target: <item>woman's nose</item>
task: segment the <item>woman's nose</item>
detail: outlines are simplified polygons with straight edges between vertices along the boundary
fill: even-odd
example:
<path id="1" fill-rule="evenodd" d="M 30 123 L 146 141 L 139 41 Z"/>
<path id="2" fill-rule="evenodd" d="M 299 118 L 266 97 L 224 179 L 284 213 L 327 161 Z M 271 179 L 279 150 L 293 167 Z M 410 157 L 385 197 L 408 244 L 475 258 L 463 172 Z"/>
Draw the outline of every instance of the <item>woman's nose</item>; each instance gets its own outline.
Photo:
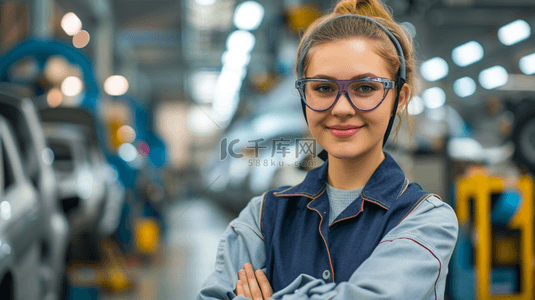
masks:
<path id="1" fill-rule="evenodd" d="M 352 105 L 348 95 L 344 92 L 341 92 L 341 94 L 335 104 L 331 110 L 331 114 L 342 117 L 355 115 L 356 111 L 355 109 Z"/>

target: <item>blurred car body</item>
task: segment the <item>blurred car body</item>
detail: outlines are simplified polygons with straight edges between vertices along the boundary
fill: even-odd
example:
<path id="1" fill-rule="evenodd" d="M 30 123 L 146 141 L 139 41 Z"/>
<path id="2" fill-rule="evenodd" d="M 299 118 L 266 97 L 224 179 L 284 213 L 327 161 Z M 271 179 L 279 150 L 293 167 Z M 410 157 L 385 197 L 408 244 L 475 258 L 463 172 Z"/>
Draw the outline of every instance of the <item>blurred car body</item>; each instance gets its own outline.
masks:
<path id="1" fill-rule="evenodd" d="M 0 156 L 2 156 L 1 164 L 0 203 L 0 281 L 0 299 L 40 299 L 42 295 L 41 286 L 41 238 L 45 234 L 43 225 L 44 221 L 43 217 L 45 213 L 39 200 L 37 191 L 24 173 L 19 150 L 10 125 L 4 118 L 0 116 Z"/>
<path id="2" fill-rule="evenodd" d="M 103 152 L 99 145 L 97 140 L 95 120 L 91 113 L 83 109 L 71 107 L 62 107 L 58 108 L 41 109 L 40 114 L 48 144 L 54 154 L 54 160 L 52 164 L 56 172 L 58 180 L 58 192 L 61 204 L 68 217 L 71 228 L 71 237 L 84 232 L 90 232 L 95 234 L 100 238 L 107 237 L 113 233 L 118 225 L 122 207 L 125 196 L 124 187 L 119 180 L 117 170 L 107 162 Z"/>
<path id="3" fill-rule="evenodd" d="M 37 191 L 44 220 L 42 226 L 45 233 L 41 240 L 41 259 L 39 272 L 43 281 L 43 299 L 56 299 L 60 297 L 62 282 L 65 270 L 65 258 L 68 241 L 68 224 L 65 216 L 58 205 L 56 178 L 49 161 L 50 150 L 46 146 L 45 138 L 35 106 L 30 99 L 19 97 L 15 91 L 8 91 L 4 87 L 0 93 L 0 113 L 13 129 L 19 146 L 24 171 L 29 178 L 30 182 Z"/>
<path id="4" fill-rule="evenodd" d="M 105 183 L 104 178 L 101 174 L 102 166 L 86 139 L 87 133 L 77 126 L 61 125 L 58 124 L 54 125 L 44 123 L 44 129 L 48 144 L 54 155 L 53 165 L 58 181 L 58 193 L 63 209 L 67 216 L 71 227 L 71 235 L 75 235 L 85 230 L 94 230 L 97 226 L 99 219 L 103 212 L 105 201 Z"/>

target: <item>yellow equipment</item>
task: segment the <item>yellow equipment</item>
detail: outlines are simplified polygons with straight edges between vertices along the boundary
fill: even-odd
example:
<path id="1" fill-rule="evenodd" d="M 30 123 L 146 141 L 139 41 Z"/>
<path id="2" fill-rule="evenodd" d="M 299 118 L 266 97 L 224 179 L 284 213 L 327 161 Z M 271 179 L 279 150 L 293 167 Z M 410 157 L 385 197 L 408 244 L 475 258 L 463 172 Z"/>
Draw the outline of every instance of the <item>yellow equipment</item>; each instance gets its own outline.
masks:
<path id="1" fill-rule="evenodd" d="M 470 200 L 473 199 L 474 217 L 474 229 L 475 267 L 476 299 L 490 299 L 527 300 L 534 299 L 533 277 L 534 209 L 533 181 L 527 174 L 520 177 L 510 186 L 505 178 L 488 176 L 483 169 L 475 169 L 470 175 L 457 179 L 456 190 L 456 212 L 461 226 L 470 226 Z M 499 194 L 507 188 L 513 188 L 519 191 L 521 196 L 521 202 L 514 214 L 507 224 L 508 229 L 520 231 L 520 241 L 518 248 L 513 241 L 506 239 L 498 239 L 494 245 L 496 249 L 492 248 L 491 199 L 492 194 Z M 492 258 L 499 263 L 513 262 L 518 260 L 518 250 L 520 250 L 519 262 L 521 271 L 520 278 L 520 293 L 509 295 L 492 295 L 491 290 Z"/>

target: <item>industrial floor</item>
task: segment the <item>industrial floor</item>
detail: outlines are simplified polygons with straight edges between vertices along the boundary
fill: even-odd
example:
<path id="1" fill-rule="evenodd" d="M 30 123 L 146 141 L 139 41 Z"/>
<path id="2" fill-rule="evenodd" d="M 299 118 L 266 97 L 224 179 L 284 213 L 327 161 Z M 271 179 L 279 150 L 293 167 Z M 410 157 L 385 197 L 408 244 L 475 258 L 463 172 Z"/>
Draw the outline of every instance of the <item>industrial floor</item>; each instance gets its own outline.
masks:
<path id="1" fill-rule="evenodd" d="M 167 225 L 166 234 L 162 237 L 161 250 L 147 262 L 128 264 L 128 273 L 132 278 L 134 283 L 133 288 L 128 291 L 120 293 L 112 293 L 108 292 L 100 293 L 99 299 L 110 300 L 124 300 L 165 299 L 190 300 L 194 299 L 204 280 L 211 272 L 214 266 L 218 242 L 220 237 L 233 216 L 207 199 L 193 199 L 177 201 L 169 205 L 164 217 Z"/>

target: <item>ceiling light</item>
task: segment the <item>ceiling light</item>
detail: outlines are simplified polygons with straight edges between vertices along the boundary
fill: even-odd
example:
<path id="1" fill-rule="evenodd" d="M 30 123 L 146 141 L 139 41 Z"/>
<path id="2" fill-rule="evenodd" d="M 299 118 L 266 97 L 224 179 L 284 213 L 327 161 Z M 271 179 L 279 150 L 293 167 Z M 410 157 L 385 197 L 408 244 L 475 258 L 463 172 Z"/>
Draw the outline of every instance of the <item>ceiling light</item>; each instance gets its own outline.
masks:
<path id="1" fill-rule="evenodd" d="M 264 9 L 262 5 L 254 1 L 246 1 L 237 6 L 234 16 L 234 23 L 237 28 L 243 30 L 254 30 L 258 28 L 262 21 L 264 14 Z"/>
<path id="2" fill-rule="evenodd" d="M 90 36 L 89 33 L 85 30 L 80 30 L 73 38 L 73 43 L 74 47 L 79 48 L 81 48 L 86 47 L 90 40 Z"/>
<path id="3" fill-rule="evenodd" d="M 74 13 L 70 12 L 63 16 L 61 22 L 61 26 L 66 33 L 71 36 L 73 36 L 78 33 L 81 29 L 82 27 L 82 23 L 78 17 Z"/>
<path id="4" fill-rule="evenodd" d="M 255 36 L 251 33 L 247 31 L 243 30 L 238 30 L 231 33 L 227 39 L 226 45 L 229 52 L 230 51 L 244 53 L 251 52 L 255 45 L 256 41 Z"/>
<path id="5" fill-rule="evenodd" d="M 195 0 L 195 1 L 198 5 L 207 6 L 214 4 L 217 1 L 215 0 Z"/>
<path id="6" fill-rule="evenodd" d="M 47 94 L 47 102 L 50 107 L 57 107 L 62 103 L 63 99 L 63 95 L 61 91 L 57 88 L 53 88 L 49 90 Z"/>
<path id="7" fill-rule="evenodd" d="M 449 70 L 448 65 L 444 59 L 439 57 L 435 57 L 424 62 L 421 66 L 421 73 L 424 78 L 429 81 L 436 81 L 443 78 L 447 75 Z"/>
<path id="8" fill-rule="evenodd" d="M 55 83 L 59 83 L 66 77 L 68 73 L 68 63 L 66 59 L 60 56 L 53 56 L 47 60 L 45 66 L 44 70 L 46 78 Z"/>
<path id="9" fill-rule="evenodd" d="M 528 38 L 531 34 L 531 30 L 530 26 L 526 21 L 522 20 L 517 20 L 513 22 L 503 26 L 498 31 L 498 38 L 502 44 L 509 46 L 517 43 Z"/>
<path id="10" fill-rule="evenodd" d="M 519 67 L 522 72 L 527 75 L 530 75 L 535 74 L 535 53 L 522 57 L 519 61 Z"/>
<path id="11" fill-rule="evenodd" d="M 418 115 L 420 114 L 424 111 L 425 107 L 423 99 L 417 96 L 414 96 L 409 103 L 407 108 L 408 110 L 408 114 L 411 115 Z"/>
<path id="12" fill-rule="evenodd" d="M 222 64 L 226 66 L 232 66 L 232 68 L 237 69 L 246 67 L 249 63 L 251 59 L 251 55 L 249 53 L 245 53 L 234 51 L 225 51 L 222 56 Z"/>
<path id="13" fill-rule="evenodd" d="M 474 80 L 472 78 L 468 77 L 463 77 L 456 80 L 453 85 L 454 92 L 455 92 L 457 96 L 462 97 L 462 98 L 470 96 L 474 94 L 476 90 L 476 84 Z"/>
<path id="14" fill-rule="evenodd" d="M 118 75 L 114 75 L 107 78 L 104 83 L 104 89 L 107 94 L 114 96 L 119 96 L 125 94 L 128 90 L 129 86 L 128 81 L 124 76 Z"/>
<path id="15" fill-rule="evenodd" d="M 127 125 L 122 125 L 117 132 L 119 139 L 122 143 L 130 143 L 134 142 L 136 138 L 136 134 L 134 129 L 131 126 Z"/>
<path id="16" fill-rule="evenodd" d="M 438 108 L 444 105 L 446 101 L 446 97 L 445 93 L 441 88 L 437 87 L 433 87 L 426 90 L 422 93 L 422 97 L 424 101 L 424 104 L 427 108 L 432 109 Z"/>
<path id="17" fill-rule="evenodd" d="M 482 59 L 484 54 L 483 47 L 478 42 L 474 41 L 470 41 L 457 47 L 453 49 L 452 54 L 452 59 L 455 64 L 461 67 L 464 67 L 474 63 Z"/>
<path id="18" fill-rule="evenodd" d="M 124 143 L 119 147 L 118 152 L 119 156 L 125 161 L 128 162 L 132 162 L 137 158 L 138 152 L 135 146 L 129 143 Z"/>
<path id="19" fill-rule="evenodd" d="M 501 66 L 495 66 L 481 71 L 478 78 L 481 85 L 483 87 L 490 90 L 501 86 L 507 83 L 508 79 L 508 74 L 505 68 Z"/>
<path id="20" fill-rule="evenodd" d="M 83 88 L 83 84 L 81 80 L 77 77 L 73 76 L 68 76 L 70 77 L 65 78 L 61 84 L 61 91 L 67 96 L 75 96 L 79 94 L 82 90 Z"/>

